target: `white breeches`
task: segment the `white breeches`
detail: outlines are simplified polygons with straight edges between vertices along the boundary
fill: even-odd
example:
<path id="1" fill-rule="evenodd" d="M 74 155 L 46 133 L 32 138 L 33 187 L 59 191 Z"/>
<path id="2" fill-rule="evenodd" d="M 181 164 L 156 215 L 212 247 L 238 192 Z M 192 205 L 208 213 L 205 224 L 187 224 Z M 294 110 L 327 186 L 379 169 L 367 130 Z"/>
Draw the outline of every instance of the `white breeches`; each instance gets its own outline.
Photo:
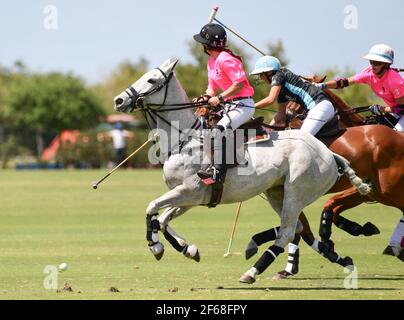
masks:
<path id="1" fill-rule="evenodd" d="M 254 114 L 255 110 L 254 103 L 253 99 L 244 99 L 235 102 L 231 104 L 225 104 L 225 110 L 228 111 L 223 113 L 223 118 L 219 121 L 217 125 L 221 125 L 226 129 L 230 128 L 233 130 L 235 130 L 252 118 Z"/>
<path id="2" fill-rule="evenodd" d="M 313 135 L 317 134 L 326 122 L 330 121 L 334 116 L 334 108 L 331 102 L 327 100 L 323 100 L 312 108 L 308 113 L 308 114 L 302 125 L 301 130 L 309 133 Z"/>

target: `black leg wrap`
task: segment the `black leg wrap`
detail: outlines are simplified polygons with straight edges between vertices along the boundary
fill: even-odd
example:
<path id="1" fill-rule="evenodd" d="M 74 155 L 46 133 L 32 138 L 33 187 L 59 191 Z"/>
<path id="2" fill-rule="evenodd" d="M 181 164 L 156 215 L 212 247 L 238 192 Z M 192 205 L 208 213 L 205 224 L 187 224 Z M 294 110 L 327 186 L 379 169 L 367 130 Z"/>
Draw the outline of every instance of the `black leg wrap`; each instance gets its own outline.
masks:
<path id="1" fill-rule="evenodd" d="M 153 243 L 152 237 L 152 233 L 155 233 L 159 231 L 160 227 L 159 223 L 157 219 L 153 219 L 152 221 L 152 217 L 156 215 L 151 216 L 147 215 L 146 218 L 146 225 L 147 229 L 146 234 L 146 238 L 149 243 Z"/>
<path id="2" fill-rule="evenodd" d="M 332 211 L 330 210 L 326 210 L 321 213 L 320 227 L 319 230 L 319 234 L 322 240 L 329 240 L 331 236 L 332 221 L 333 215 Z"/>
<path id="3" fill-rule="evenodd" d="M 165 238 L 178 252 L 183 253 L 184 249 L 186 249 L 187 246 L 181 246 L 173 236 L 167 231 L 166 231 L 163 233 Z"/>
<path id="4" fill-rule="evenodd" d="M 260 233 L 255 234 L 252 238 L 258 246 L 259 246 L 267 242 L 275 240 L 278 233 L 280 227 L 275 227 L 277 228 L 272 228 L 268 230 L 264 231 Z"/>
<path id="5" fill-rule="evenodd" d="M 346 256 L 346 257 L 342 259 L 342 258 L 337 261 L 337 264 L 341 265 L 343 267 L 354 266 L 353 259 L 348 256 Z"/>
<path id="6" fill-rule="evenodd" d="M 338 255 L 329 244 L 322 242 L 320 242 L 318 243 L 319 253 L 333 263 L 337 262 L 341 259 L 340 258 Z"/>
<path id="7" fill-rule="evenodd" d="M 152 242 L 152 231 L 151 220 L 151 216 L 147 215 L 146 218 L 146 239 L 149 243 Z"/>
<path id="8" fill-rule="evenodd" d="M 283 252 L 284 252 L 284 249 L 280 247 L 273 245 L 272 246 L 268 248 L 260 258 L 255 264 L 254 267 L 258 270 L 259 274 L 260 274 L 265 271 L 270 264 L 274 261 L 277 256 Z"/>
<path id="9" fill-rule="evenodd" d="M 343 217 L 339 216 L 335 223 L 337 227 L 341 229 L 354 236 L 358 236 L 362 234 L 363 234 L 363 227 L 357 223 L 349 220 Z"/>
<path id="10" fill-rule="evenodd" d="M 154 233 L 158 232 L 160 229 L 160 224 L 158 220 L 156 219 L 155 219 L 151 221 L 152 231 Z"/>

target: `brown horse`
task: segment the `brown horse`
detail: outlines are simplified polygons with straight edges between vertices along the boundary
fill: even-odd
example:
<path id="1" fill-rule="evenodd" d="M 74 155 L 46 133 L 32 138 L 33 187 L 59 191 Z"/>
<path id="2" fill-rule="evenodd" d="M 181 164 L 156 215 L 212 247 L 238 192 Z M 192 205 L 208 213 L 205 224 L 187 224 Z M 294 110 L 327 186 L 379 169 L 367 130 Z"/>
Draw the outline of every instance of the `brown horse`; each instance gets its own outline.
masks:
<path id="1" fill-rule="evenodd" d="M 372 185 L 372 192 L 365 196 L 359 194 L 350 184 L 349 180 L 342 176 L 328 193 L 342 192 L 329 199 L 325 204 L 321 219 L 320 230 L 321 240 L 327 243 L 330 239 L 332 221 L 338 227 L 355 236 L 363 235 L 368 236 L 379 233 L 378 229 L 369 222 L 362 226 L 341 216 L 341 212 L 359 205 L 364 202 L 375 201 L 397 208 L 404 214 L 404 199 L 400 195 L 404 189 L 404 135 L 386 126 L 378 125 L 368 125 L 364 126 L 365 120 L 362 116 L 352 113 L 352 109 L 341 99 L 330 91 L 325 90 L 340 115 L 339 120 L 339 125 L 342 129 L 334 136 L 327 138 L 320 138 L 331 150 L 349 160 L 357 175 Z M 300 236 L 311 246 L 315 239 L 306 218 L 302 212 L 300 219 L 304 227 Z M 265 242 L 264 232 L 253 236 L 253 240 L 259 245 Z M 327 248 L 324 253 L 319 247 L 321 253 L 334 262 L 326 252 L 333 249 L 333 242 L 328 242 L 332 246 Z M 292 256 L 290 260 L 296 260 L 295 270 L 293 274 L 297 273 L 297 258 Z M 294 243 L 298 244 L 300 237 L 296 236 Z M 291 274 L 284 271 L 279 273 L 285 276 Z M 340 259 L 340 264 L 345 266 L 344 262 Z"/>

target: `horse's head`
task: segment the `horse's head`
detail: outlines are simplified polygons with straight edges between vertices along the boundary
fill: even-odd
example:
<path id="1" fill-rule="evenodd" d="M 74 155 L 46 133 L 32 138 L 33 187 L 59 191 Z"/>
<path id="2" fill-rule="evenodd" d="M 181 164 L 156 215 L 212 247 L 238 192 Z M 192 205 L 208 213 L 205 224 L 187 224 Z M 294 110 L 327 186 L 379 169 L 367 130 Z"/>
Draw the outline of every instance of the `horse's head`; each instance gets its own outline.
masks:
<path id="1" fill-rule="evenodd" d="M 161 66 L 150 71 L 145 74 L 129 87 L 114 98 L 114 107 L 116 111 L 123 112 L 130 112 L 137 108 L 142 108 L 148 104 L 159 103 L 164 104 L 167 94 L 167 86 L 173 75 L 173 71 L 178 61 L 169 59 L 162 64 Z"/>

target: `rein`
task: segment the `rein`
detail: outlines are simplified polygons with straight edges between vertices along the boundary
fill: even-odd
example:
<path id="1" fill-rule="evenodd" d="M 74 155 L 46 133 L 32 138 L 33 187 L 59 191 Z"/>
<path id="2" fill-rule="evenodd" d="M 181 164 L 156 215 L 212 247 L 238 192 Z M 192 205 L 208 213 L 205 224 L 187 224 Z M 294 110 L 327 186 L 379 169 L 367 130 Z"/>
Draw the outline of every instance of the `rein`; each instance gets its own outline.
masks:
<path id="1" fill-rule="evenodd" d="M 169 83 L 173 76 L 173 71 L 170 72 L 168 76 L 159 68 L 155 68 L 162 74 L 165 79 L 163 83 L 156 87 L 146 92 L 138 93 L 132 86 L 128 87 L 125 91 L 131 99 L 130 112 L 137 108 L 141 111 L 146 121 L 148 127 L 151 132 L 152 128 L 149 119 L 157 126 L 157 118 L 161 120 L 171 128 L 173 128 L 178 131 L 180 135 L 184 136 L 184 132 L 180 129 L 176 127 L 166 119 L 157 113 L 164 112 L 175 111 L 188 109 L 205 105 L 207 104 L 204 102 L 181 103 L 171 104 L 167 104 L 166 101 L 168 93 L 168 89 Z M 165 88 L 164 98 L 162 103 L 158 104 L 144 104 L 144 98 L 150 95 L 158 92 Z M 200 122 L 198 118 L 190 128 L 188 132 L 200 127 Z M 155 109 L 149 107 L 164 107 L 162 106 L 175 107 L 168 109 Z M 180 150 L 181 150 L 186 140 L 182 140 L 180 143 Z M 149 83 L 153 84 L 152 80 L 148 80 Z"/>

